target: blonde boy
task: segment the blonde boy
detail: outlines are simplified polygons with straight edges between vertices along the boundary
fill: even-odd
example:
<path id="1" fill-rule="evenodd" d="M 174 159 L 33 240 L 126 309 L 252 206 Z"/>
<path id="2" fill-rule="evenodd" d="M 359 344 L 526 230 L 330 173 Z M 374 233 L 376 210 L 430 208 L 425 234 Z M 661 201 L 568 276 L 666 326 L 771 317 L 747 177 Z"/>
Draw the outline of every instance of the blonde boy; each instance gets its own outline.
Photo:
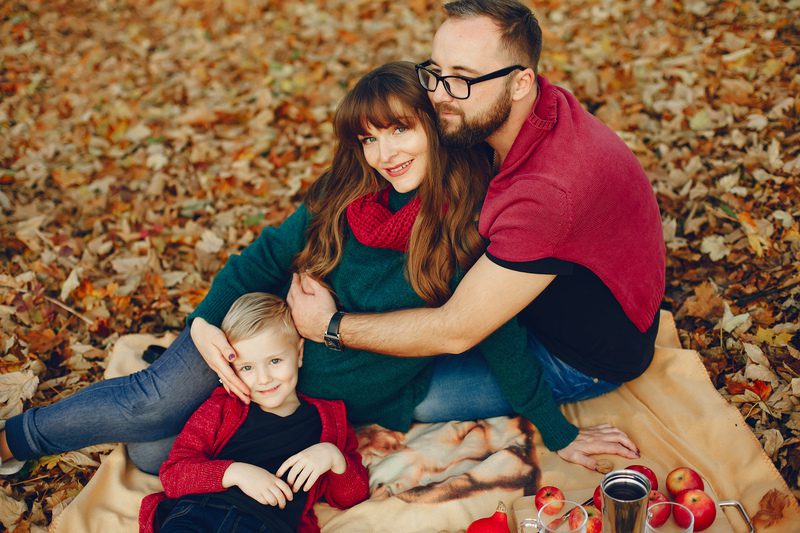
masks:
<path id="1" fill-rule="evenodd" d="M 368 478 L 357 450 L 357 442 L 353 429 L 347 422 L 344 404 L 340 401 L 320 400 L 299 395 L 296 391 L 299 370 L 302 365 L 303 342 L 294 327 L 288 307 L 283 300 L 267 293 L 251 293 L 238 298 L 222 322 L 222 328 L 238 355 L 234 365 L 235 372 L 251 389 L 251 405 L 245 404 L 219 386 L 188 421 L 159 473 L 165 492 L 145 497 L 140 512 L 140 532 L 175 532 L 205 530 L 229 530 L 236 523 L 239 531 L 319 531 L 312 505 L 323 496 L 330 505 L 341 508 L 351 507 L 368 497 Z"/>

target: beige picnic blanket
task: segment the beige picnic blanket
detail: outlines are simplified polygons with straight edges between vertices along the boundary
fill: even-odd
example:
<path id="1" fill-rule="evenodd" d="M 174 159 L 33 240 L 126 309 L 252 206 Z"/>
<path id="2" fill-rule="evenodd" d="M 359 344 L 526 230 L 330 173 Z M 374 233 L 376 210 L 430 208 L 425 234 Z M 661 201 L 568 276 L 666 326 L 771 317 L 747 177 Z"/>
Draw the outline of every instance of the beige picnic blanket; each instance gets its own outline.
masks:
<path id="1" fill-rule="evenodd" d="M 493 513 L 499 499 L 506 503 L 513 521 L 512 505 L 518 500 L 517 510 L 527 510 L 528 499 L 519 499 L 545 484 L 557 485 L 575 499 L 590 494 L 603 475 L 567 463 L 544 447 L 536 429 L 519 418 L 501 417 L 479 421 L 416 425 L 406 435 L 371 425 L 359 431 L 362 456 L 370 471 L 371 499 L 344 512 L 320 503 L 315 508 L 324 533 L 420 532 L 463 531 L 472 520 Z M 719 500 L 740 500 L 751 517 L 770 501 L 771 520 L 762 520 L 766 513 L 760 513 L 758 531 L 800 532 L 800 507 L 738 411 L 715 391 L 696 352 L 681 349 L 672 315 L 663 311 L 654 362 L 643 376 L 602 397 L 564 406 L 566 416 L 581 427 L 607 422 L 620 427 L 634 439 L 643 454 L 638 462 L 651 467 L 662 482 L 671 469 L 686 464 L 704 475 L 709 492 Z M 93 479 L 61 514 L 53 519 L 52 531 L 64 533 L 137 532 L 137 513 L 142 496 L 161 489 L 158 478 L 139 472 L 127 458 L 124 446 L 120 446 L 104 459 Z M 110 357 L 108 373 L 114 376 L 144 367 L 138 354 L 155 339 L 144 334 L 120 337 Z M 734 511 L 724 510 L 707 532 L 748 531 L 740 517 Z M 631 462 L 607 455 L 614 468 L 626 467 Z"/>

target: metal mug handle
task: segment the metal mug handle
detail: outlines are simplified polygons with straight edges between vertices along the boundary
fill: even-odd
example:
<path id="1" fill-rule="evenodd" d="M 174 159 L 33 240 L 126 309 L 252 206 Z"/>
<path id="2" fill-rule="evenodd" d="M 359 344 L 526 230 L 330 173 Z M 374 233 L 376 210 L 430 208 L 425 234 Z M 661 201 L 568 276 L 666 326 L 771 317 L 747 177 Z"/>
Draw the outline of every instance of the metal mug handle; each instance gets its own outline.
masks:
<path id="1" fill-rule="evenodd" d="M 727 500 L 721 501 L 719 503 L 720 508 L 727 507 L 733 507 L 737 509 L 742 518 L 745 522 L 749 528 L 749 533 L 755 533 L 755 529 L 753 524 L 747 512 L 743 506 L 739 501 L 735 500 Z"/>

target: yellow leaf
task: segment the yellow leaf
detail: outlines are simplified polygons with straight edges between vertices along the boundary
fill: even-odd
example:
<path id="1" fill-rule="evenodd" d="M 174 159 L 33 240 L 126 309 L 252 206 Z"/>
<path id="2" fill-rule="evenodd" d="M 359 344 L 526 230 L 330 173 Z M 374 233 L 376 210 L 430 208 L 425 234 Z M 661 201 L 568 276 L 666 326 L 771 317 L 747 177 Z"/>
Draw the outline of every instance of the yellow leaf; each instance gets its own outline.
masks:
<path id="1" fill-rule="evenodd" d="M 738 61 L 750 55 L 754 50 L 754 48 L 746 48 L 730 53 L 722 56 L 722 61 L 726 63 L 730 63 Z"/>
<path id="2" fill-rule="evenodd" d="M 773 330 L 760 327 L 758 327 L 755 337 L 758 345 L 764 343 L 773 346 L 786 346 L 793 336 L 792 332 L 784 331 L 776 334 Z"/>
<path id="3" fill-rule="evenodd" d="M 765 343 L 770 344 L 774 336 L 771 330 L 763 328 L 759 326 L 756 333 L 755 338 L 758 344 Z"/>
<path id="4" fill-rule="evenodd" d="M 40 468 L 51 469 L 58 465 L 62 454 L 57 454 L 55 455 L 45 456 L 40 458 L 38 461 L 38 467 Z"/>
<path id="5" fill-rule="evenodd" d="M 755 252 L 758 257 L 762 257 L 764 252 L 763 248 L 766 243 L 761 237 L 753 233 L 748 233 L 747 237 L 750 248 Z"/>
<path id="6" fill-rule="evenodd" d="M 762 71 L 766 78 L 769 78 L 779 73 L 783 70 L 784 65 L 782 61 L 774 58 L 770 58 L 763 64 Z"/>
<path id="7" fill-rule="evenodd" d="M 783 240 L 789 242 L 800 242 L 800 233 L 796 228 L 792 228 L 785 232 L 783 236 Z"/>

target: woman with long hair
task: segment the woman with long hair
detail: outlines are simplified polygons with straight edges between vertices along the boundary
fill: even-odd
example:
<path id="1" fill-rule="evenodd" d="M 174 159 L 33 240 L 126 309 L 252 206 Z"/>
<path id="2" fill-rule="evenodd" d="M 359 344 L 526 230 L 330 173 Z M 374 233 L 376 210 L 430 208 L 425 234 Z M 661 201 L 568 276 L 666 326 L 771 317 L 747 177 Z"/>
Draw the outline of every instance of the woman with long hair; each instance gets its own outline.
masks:
<path id="1" fill-rule="evenodd" d="M 490 175 L 488 157 L 479 151 L 445 150 L 439 142 L 432 106 L 410 62 L 393 62 L 369 72 L 347 94 L 337 110 L 334 122 L 337 144 L 331 167 L 311 186 L 303 204 L 278 228 L 268 228 L 239 255 L 232 256 L 215 278 L 209 293 L 190 317 L 191 327 L 184 330 L 165 353 L 143 372 L 94 384 L 48 407 L 31 409 L 5 422 L 0 442 L 4 468 L 14 468 L 22 460 L 105 442 L 128 442 L 130 456 L 143 471 L 156 472 L 189 415 L 204 401 L 219 382 L 246 402 L 250 392 L 227 365 L 237 357 L 218 326 L 235 299 L 249 291 L 286 295 L 294 272 L 305 272 L 324 282 L 336 295 L 343 310 L 374 313 L 446 302 L 462 275 L 483 252 L 485 246 L 477 230 L 477 219 Z M 557 451 L 574 440 L 579 431 L 562 416 L 544 379 L 537 358 L 526 350 L 527 332 L 513 320 L 466 354 L 410 358 L 398 358 L 340 347 L 334 332 L 328 344 L 307 342 L 298 390 L 312 397 L 344 400 L 353 423 L 378 423 L 390 429 L 406 431 L 413 421 L 463 420 L 518 413 L 531 420 L 541 432 L 546 447 Z"/>
<path id="2" fill-rule="evenodd" d="M 340 104 L 333 123 L 338 142 L 331 168 L 310 187 L 303 205 L 280 227 L 281 238 L 261 239 L 228 263 L 216 278 L 210 292 L 192 315 L 192 337 L 209 365 L 235 355 L 216 325 L 233 298 L 256 289 L 284 292 L 288 271 L 302 272 L 324 281 L 338 297 L 342 309 L 378 312 L 424 305 L 440 305 L 450 297 L 457 282 L 486 248 L 477 228 L 477 219 L 491 172 L 486 152 L 446 149 L 439 141 L 432 106 L 410 63 L 385 64 L 362 78 Z M 467 354 L 411 358 L 398 358 L 345 348 L 335 350 L 318 343 L 307 343 L 299 390 L 314 397 L 343 399 L 354 423 L 375 422 L 392 429 L 407 430 L 413 420 L 432 422 L 481 418 L 517 412 L 532 420 L 542 432 L 546 445 L 557 450 L 569 443 L 578 432 L 558 410 L 543 379 L 536 358 L 526 351 L 527 332 L 513 320 Z M 248 393 L 225 365 L 216 365 L 224 385 L 245 399 Z M 274 263 L 291 259 L 291 269 Z M 472 394 L 460 394 L 466 387 Z"/>

